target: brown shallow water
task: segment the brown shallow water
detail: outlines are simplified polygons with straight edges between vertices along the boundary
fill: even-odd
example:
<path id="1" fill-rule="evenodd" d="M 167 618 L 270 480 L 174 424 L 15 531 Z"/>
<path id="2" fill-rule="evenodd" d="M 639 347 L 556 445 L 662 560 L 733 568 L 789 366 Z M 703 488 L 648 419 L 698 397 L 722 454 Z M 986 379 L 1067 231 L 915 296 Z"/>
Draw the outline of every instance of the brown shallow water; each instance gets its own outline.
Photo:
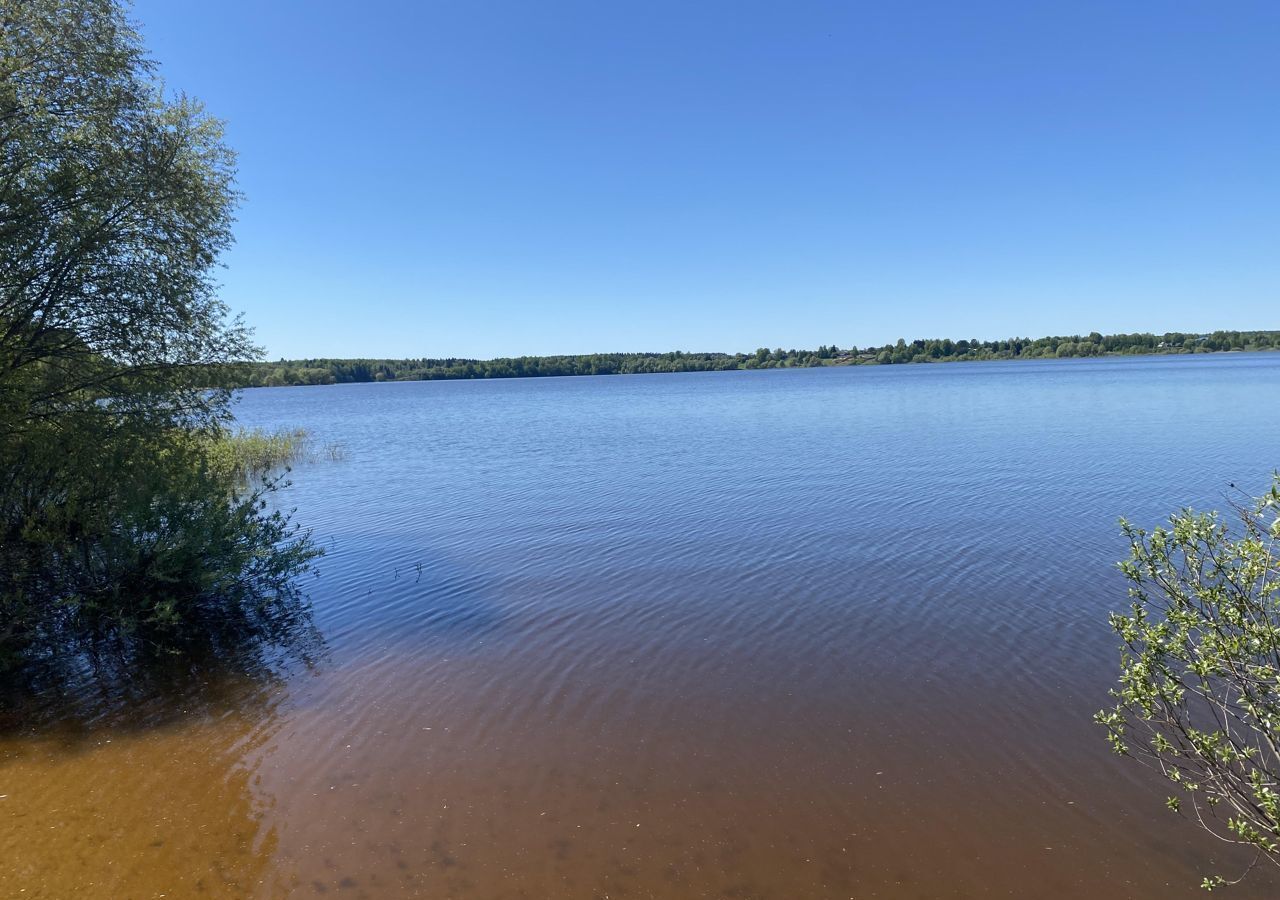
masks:
<path id="1" fill-rule="evenodd" d="M 389 656 L 347 677 L 334 697 L 318 684 L 263 692 L 242 684 L 192 721 L 140 729 L 79 732 L 4 744 L 5 828 L 0 854 L 2 895 L 42 897 L 743 897 L 1196 896 L 1196 873 L 1240 855 L 1218 856 L 1179 820 L 1159 815 L 1159 797 L 1107 760 L 1026 759 L 1010 748 L 1020 728 L 1054 728 L 1030 719 L 1012 728 L 1000 708 L 971 710 L 963 732 L 940 742 L 928 722 L 946 710 L 902 709 L 900 699 L 870 689 L 856 708 L 820 695 L 801 672 L 805 697 L 759 680 L 747 710 L 724 704 L 749 661 L 724 661 L 672 698 L 667 685 L 611 684 L 564 710 L 500 662 L 466 659 L 425 664 Z M 408 670 L 421 679 L 412 717 L 394 708 L 359 708 L 359 695 Z M 478 701 L 505 709 L 499 722 L 478 723 L 469 706 Z M 1266 896 L 1273 883 L 1259 877 L 1237 896 Z"/>
<path id="2" fill-rule="evenodd" d="M 921 374 L 897 371 L 376 386 L 250 393 L 243 419 L 305 426 L 348 444 L 348 461 L 301 467 L 289 499 L 331 550 L 309 588 L 327 649 L 307 666 L 285 653 L 271 672 L 195 676 L 180 688 L 101 700 L 87 687 L 66 700 L 47 697 L 0 720 L 0 897 L 437 897 L 442 898 L 1195 897 L 1203 874 L 1241 871 L 1250 857 L 1215 843 L 1163 808 L 1164 790 L 1144 771 L 1111 756 L 1088 717 L 1105 702 L 1116 650 L 1100 618 L 1124 591 L 1114 576 L 1116 514 L 1152 519 L 1184 501 L 1213 502 L 1223 481 L 1265 471 L 1265 452 L 1217 432 L 1232 402 L 1280 386 L 1276 356 L 1250 362 L 934 367 Z M 1157 438 L 1153 425 L 1176 413 L 1200 424 L 1185 446 Z M 1261 870 L 1231 896 L 1277 896 L 1280 880 Z M 1137 390 L 1147 399 L 1138 412 L 1120 402 Z"/>

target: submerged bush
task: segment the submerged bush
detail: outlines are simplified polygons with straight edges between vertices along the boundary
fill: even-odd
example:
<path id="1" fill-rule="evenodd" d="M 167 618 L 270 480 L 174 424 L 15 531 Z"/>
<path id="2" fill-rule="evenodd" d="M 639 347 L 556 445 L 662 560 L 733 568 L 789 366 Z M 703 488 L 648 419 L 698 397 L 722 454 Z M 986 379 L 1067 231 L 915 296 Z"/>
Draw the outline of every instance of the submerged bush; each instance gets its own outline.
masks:
<path id="1" fill-rule="evenodd" d="M 1124 644 L 1115 708 L 1097 713 L 1115 751 L 1157 768 L 1175 789 L 1167 806 L 1188 816 L 1219 839 L 1252 847 L 1258 859 L 1280 864 L 1280 554 L 1280 478 L 1278 474 L 1269 492 L 1250 504 L 1238 507 L 1238 527 L 1231 529 L 1214 513 L 1181 512 L 1150 533 L 1122 522 L 1132 553 L 1120 566 L 1130 584 L 1131 608 L 1127 614 L 1112 614 L 1109 622 Z M 1231 882 L 1217 874 L 1203 881 L 1208 889 Z"/>
<path id="2" fill-rule="evenodd" d="M 266 497 L 277 485 L 275 477 L 263 471 L 250 476 L 210 454 L 220 442 L 178 433 L 144 433 L 114 433 L 107 438 L 36 455 L 22 471 L 26 504 L 6 491 L 6 536 L 0 556 L 0 620 L 5 622 L 0 663 L 13 663 L 29 652 L 69 651 L 93 642 L 133 637 L 174 647 L 210 637 L 270 637 L 274 607 L 290 593 L 290 577 L 316 553 L 279 511 L 268 511 Z"/>
<path id="3" fill-rule="evenodd" d="M 188 98 L 165 98 L 135 31 L 116 0 L 0 0 L 0 473 L 0 667 L 87 649 L 106 641 L 132 641 L 169 649 L 248 636 L 270 637 L 286 607 L 297 610 L 291 579 L 317 552 L 266 499 L 276 486 L 269 462 L 287 455 L 295 438 L 238 439 L 229 434 L 231 392 L 240 362 L 258 356 L 248 333 L 218 298 L 212 274 L 220 252 L 230 244 L 235 203 L 233 155 L 222 141 L 221 124 Z"/>

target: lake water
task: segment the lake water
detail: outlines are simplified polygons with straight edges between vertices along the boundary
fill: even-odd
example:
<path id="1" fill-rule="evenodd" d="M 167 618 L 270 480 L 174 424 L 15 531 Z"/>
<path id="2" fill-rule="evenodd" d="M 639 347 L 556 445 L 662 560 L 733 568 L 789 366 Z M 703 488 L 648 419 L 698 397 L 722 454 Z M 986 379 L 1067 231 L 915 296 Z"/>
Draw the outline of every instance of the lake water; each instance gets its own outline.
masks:
<path id="1" fill-rule="evenodd" d="M 1090 715 L 1106 704 L 1119 656 L 1104 615 L 1126 602 L 1115 561 L 1127 552 L 1115 519 L 1153 524 L 1183 504 L 1224 508 L 1230 482 L 1259 493 L 1280 461 L 1280 354 L 1225 355 L 263 389 L 245 393 L 238 414 L 247 426 L 306 428 L 346 453 L 297 466 L 284 500 L 328 551 L 306 583 L 326 646 L 313 665 L 203 684 L 180 697 L 140 696 L 122 720 L 89 714 L 0 733 L 0 895 L 29 897 L 278 896 L 484 898 L 1197 897 L 1203 874 L 1242 870 L 1251 857 L 1220 845 L 1163 807 L 1164 787 L 1137 764 L 1113 757 Z M 1280 879 L 1259 870 L 1233 897 L 1275 896 Z"/>

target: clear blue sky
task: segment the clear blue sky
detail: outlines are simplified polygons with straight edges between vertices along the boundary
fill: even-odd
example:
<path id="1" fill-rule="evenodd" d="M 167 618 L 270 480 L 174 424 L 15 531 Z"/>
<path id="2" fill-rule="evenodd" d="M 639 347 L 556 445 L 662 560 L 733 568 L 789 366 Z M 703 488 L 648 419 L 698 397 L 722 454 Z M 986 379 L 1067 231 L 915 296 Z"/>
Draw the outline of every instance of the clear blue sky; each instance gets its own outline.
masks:
<path id="1" fill-rule="evenodd" d="M 133 11 L 170 87 L 197 96 L 226 121 L 247 197 L 223 278 L 227 302 L 244 312 L 271 356 L 496 356 L 617 350 L 720 350 L 880 343 L 900 337 L 996 337 L 1101 331 L 1280 327 L 1280 2 L 800 2 L 380 0 L 137 0 Z"/>

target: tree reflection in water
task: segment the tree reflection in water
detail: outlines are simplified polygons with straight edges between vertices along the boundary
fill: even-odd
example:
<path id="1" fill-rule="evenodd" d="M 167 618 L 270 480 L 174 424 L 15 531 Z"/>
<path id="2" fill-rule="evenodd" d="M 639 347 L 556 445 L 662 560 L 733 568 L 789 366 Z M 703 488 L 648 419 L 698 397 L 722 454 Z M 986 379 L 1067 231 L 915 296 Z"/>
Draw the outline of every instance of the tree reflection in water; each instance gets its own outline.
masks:
<path id="1" fill-rule="evenodd" d="M 0 704 L 0 890 L 0 896 L 89 897 L 180 896 L 239 897 L 276 893 L 283 876 L 272 867 L 278 839 L 271 814 L 275 799 L 264 793 L 256 772 L 272 748 L 283 719 L 290 676 L 318 667 L 327 652 L 304 597 L 298 595 L 272 632 L 234 643 L 230 634 L 215 635 L 178 655 L 120 643 L 88 653 L 51 657 L 6 682 Z"/>

